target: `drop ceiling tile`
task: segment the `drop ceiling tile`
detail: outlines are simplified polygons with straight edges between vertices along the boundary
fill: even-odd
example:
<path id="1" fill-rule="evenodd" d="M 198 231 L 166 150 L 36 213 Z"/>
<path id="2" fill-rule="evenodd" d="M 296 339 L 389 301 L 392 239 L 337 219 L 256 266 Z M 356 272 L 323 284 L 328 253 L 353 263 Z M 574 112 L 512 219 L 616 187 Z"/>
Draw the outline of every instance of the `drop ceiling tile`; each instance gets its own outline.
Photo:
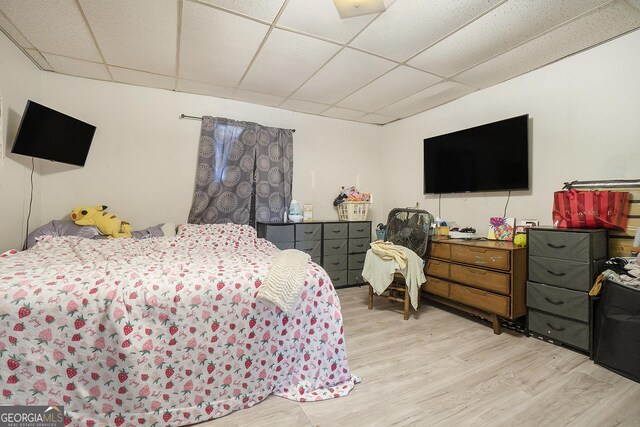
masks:
<path id="1" fill-rule="evenodd" d="M 640 27 L 640 14 L 625 2 L 616 2 L 608 6 L 599 9 L 549 32 L 535 39 L 457 75 L 455 79 L 470 86 L 487 87 L 512 78 L 550 63 L 566 56 L 607 40 L 631 30 Z"/>
<path id="2" fill-rule="evenodd" d="M 248 16 L 272 23 L 284 2 L 284 0 L 200 0 L 201 2 L 210 4 Z"/>
<path id="3" fill-rule="evenodd" d="M 290 0 L 276 25 L 300 31 L 313 35 L 321 37 L 341 43 L 345 43 L 352 39 L 356 34 L 378 15 L 369 15 L 345 19 L 341 19 L 335 6 L 333 1 L 327 0 Z"/>
<path id="4" fill-rule="evenodd" d="M 574 2 L 551 0 L 540 0 L 533 2 L 526 0 L 513 0 L 505 3 L 423 52 L 410 61 L 410 65 L 447 77 L 514 47 L 523 42 L 587 11 L 600 6 L 609 0 L 594 0 Z"/>
<path id="5" fill-rule="evenodd" d="M 296 92 L 294 98 L 329 104 L 333 104 L 370 82 L 395 66 L 395 63 L 364 53 L 351 49 L 345 48 Z"/>
<path id="6" fill-rule="evenodd" d="M 79 0 L 105 59 L 108 64 L 166 75 L 175 75 L 176 65 L 177 23 L 177 2 L 173 0 L 137 0 L 133 3 L 129 0 L 111 0 L 107 2 L 98 0 Z"/>
<path id="7" fill-rule="evenodd" d="M 283 102 L 280 106 L 281 108 L 307 113 L 314 114 L 318 114 L 327 109 L 330 105 L 320 104 L 308 101 L 293 99 L 289 98 Z"/>
<path id="8" fill-rule="evenodd" d="M 359 35 L 350 45 L 399 61 L 404 61 L 452 31 L 466 23 L 502 1 L 503 0 L 455 0 L 397 0 L 394 4 Z"/>
<path id="9" fill-rule="evenodd" d="M 101 63 L 90 62 L 77 59 L 44 53 L 43 55 L 47 61 L 56 72 L 73 76 L 102 80 L 112 80 L 105 65 Z"/>
<path id="10" fill-rule="evenodd" d="M 457 98 L 461 97 L 474 91 L 474 89 L 459 83 L 450 81 L 440 83 L 436 84 L 426 89 L 408 97 L 389 106 L 381 109 L 376 113 L 380 114 L 404 118 L 421 112 L 445 103 Z"/>
<path id="11" fill-rule="evenodd" d="M 271 33 L 241 85 L 242 88 L 272 94 L 288 96 L 303 83 L 341 48 L 338 45 L 282 30 L 274 29 Z"/>
<path id="12" fill-rule="evenodd" d="M 192 80 L 210 82 L 217 85 L 235 87 L 239 82 L 269 28 L 266 25 L 250 20 L 197 3 L 186 1 L 184 5 L 180 54 L 180 77 Z"/>
<path id="13" fill-rule="evenodd" d="M 31 44 L 9 20 L 5 16 L 2 12 L 0 7 L 0 29 L 6 33 L 12 40 L 20 46 L 24 48 L 34 48 Z"/>
<path id="14" fill-rule="evenodd" d="M 231 98 L 235 88 L 227 87 L 201 82 L 184 79 L 179 79 L 176 91 L 177 90 L 181 92 L 211 96 L 223 98 Z"/>
<path id="15" fill-rule="evenodd" d="M 349 120 L 354 120 L 358 119 L 366 114 L 365 112 L 349 109 L 338 107 L 330 107 L 330 108 L 321 113 L 321 115 L 334 118 Z"/>
<path id="16" fill-rule="evenodd" d="M 40 52 L 34 49 L 25 49 L 26 53 L 36 62 L 41 69 L 49 71 L 52 71 L 53 69 L 51 66 Z"/>
<path id="17" fill-rule="evenodd" d="M 360 122 L 364 122 L 374 124 L 378 124 L 383 125 L 394 121 L 400 119 L 397 117 L 392 117 L 376 114 L 367 114 L 357 120 Z"/>
<path id="18" fill-rule="evenodd" d="M 274 95 L 261 93 L 253 91 L 239 89 L 235 91 L 232 97 L 233 99 L 241 101 L 270 106 L 279 106 L 285 98 L 281 96 L 276 96 Z"/>
<path id="19" fill-rule="evenodd" d="M 145 72 L 112 66 L 108 66 L 114 81 L 140 86 L 141 86 L 173 90 L 175 85 L 175 79 L 174 77 L 155 74 Z"/>
<path id="20" fill-rule="evenodd" d="M 0 0 L 0 8 L 36 49 L 43 53 L 48 53 L 97 62 L 102 61 L 94 42 L 77 6 L 73 0 L 22 1 L 8 0 Z"/>
<path id="21" fill-rule="evenodd" d="M 381 108 L 406 97 L 431 85 L 443 79 L 428 73 L 405 66 L 399 66 L 356 92 L 338 103 L 339 106 L 370 112 L 376 111 Z"/>

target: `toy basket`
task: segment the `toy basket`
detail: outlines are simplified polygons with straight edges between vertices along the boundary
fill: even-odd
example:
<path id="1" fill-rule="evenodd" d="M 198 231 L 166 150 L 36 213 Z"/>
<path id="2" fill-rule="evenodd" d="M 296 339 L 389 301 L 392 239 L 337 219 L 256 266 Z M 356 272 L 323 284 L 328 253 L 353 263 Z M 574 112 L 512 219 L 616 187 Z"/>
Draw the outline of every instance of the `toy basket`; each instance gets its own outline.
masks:
<path id="1" fill-rule="evenodd" d="M 341 221 L 359 221 L 366 220 L 367 218 L 370 202 L 343 202 L 337 206 L 339 219 Z"/>

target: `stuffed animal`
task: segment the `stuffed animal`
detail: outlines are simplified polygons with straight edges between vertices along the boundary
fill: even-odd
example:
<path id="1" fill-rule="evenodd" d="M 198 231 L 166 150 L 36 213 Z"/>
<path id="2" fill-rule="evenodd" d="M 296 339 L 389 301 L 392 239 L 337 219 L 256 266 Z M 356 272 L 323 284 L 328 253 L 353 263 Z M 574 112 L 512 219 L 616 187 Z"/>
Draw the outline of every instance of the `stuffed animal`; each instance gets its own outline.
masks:
<path id="1" fill-rule="evenodd" d="M 525 247 L 527 242 L 527 235 L 525 234 L 517 234 L 514 239 L 514 244 L 517 246 L 521 247 Z"/>
<path id="2" fill-rule="evenodd" d="M 112 238 L 128 238 L 132 237 L 130 224 L 105 211 L 107 206 L 101 205 L 93 207 L 87 207 L 83 206 L 74 208 L 71 214 L 71 219 L 78 225 L 95 225 L 101 233 Z"/>

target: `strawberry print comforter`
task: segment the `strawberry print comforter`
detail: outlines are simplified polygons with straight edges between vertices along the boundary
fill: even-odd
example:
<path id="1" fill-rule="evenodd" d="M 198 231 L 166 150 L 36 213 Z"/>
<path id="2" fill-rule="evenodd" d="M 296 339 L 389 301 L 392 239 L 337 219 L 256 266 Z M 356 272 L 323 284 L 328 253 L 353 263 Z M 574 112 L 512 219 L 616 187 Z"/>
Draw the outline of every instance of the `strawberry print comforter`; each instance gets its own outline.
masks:
<path id="1" fill-rule="evenodd" d="M 339 299 L 325 271 L 310 261 L 305 286 L 294 313 L 289 315 L 256 299 L 256 294 L 278 249 L 264 239 L 258 239 L 250 226 L 224 225 L 182 225 L 176 238 L 92 240 L 73 237 L 44 237 L 35 247 L 25 252 L 10 251 L 0 256 L 0 386 L 3 404 L 64 405 L 67 424 L 82 426 L 174 426 L 189 425 L 253 406 L 271 394 L 298 401 L 327 399 L 347 395 L 355 384 L 348 367 Z"/>

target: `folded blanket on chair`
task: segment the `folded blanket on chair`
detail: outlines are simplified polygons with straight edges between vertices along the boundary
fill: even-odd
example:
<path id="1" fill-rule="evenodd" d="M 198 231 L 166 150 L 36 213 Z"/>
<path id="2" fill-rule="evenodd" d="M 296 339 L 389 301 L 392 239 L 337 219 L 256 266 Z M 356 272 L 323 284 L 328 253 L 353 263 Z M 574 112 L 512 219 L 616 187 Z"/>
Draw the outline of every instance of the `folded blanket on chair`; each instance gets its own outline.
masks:
<path id="1" fill-rule="evenodd" d="M 265 302 L 271 303 L 277 306 L 285 313 L 291 313 L 295 308 L 296 303 L 304 285 L 307 266 L 310 259 L 309 255 L 301 251 L 294 249 L 289 249 L 281 252 L 275 257 L 272 265 L 264 281 L 258 290 L 257 298 Z"/>
<path id="2" fill-rule="evenodd" d="M 370 244 L 372 252 L 384 259 L 396 261 L 400 270 L 405 269 L 407 264 L 407 255 L 406 255 L 403 247 L 394 245 L 392 242 L 384 241 L 377 241 Z"/>

